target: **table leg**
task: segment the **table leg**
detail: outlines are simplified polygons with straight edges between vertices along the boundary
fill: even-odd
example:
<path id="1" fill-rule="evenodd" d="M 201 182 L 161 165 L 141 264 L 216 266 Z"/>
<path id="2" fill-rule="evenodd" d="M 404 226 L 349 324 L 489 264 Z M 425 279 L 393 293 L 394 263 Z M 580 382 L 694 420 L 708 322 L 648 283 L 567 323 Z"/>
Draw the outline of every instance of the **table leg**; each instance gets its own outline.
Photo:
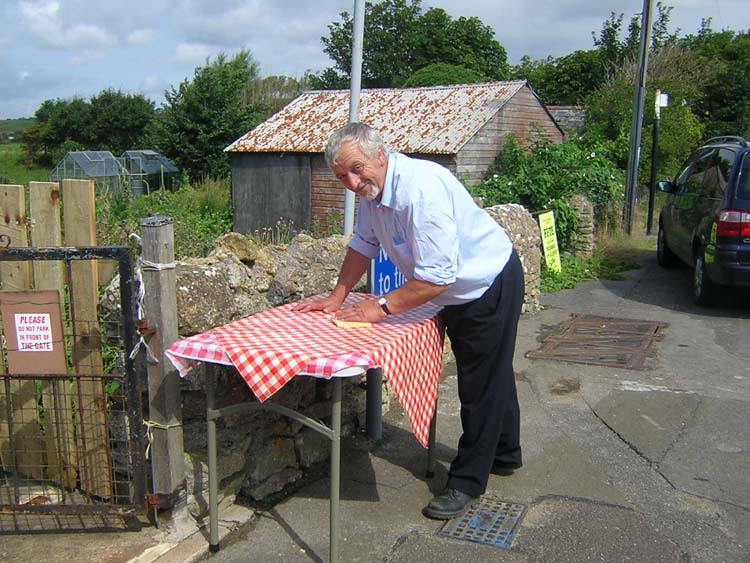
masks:
<path id="1" fill-rule="evenodd" d="M 207 379 L 206 395 L 207 407 L 208 472 L 209 487 L 208 491 L 209 501 L 209 552 L 214 553 L 219 551 L 218 508 L 218 484 L 217 461 L 217 441 L 215 403 L 215 382 L 210 375 Z"/>
<path id="2" fill-rule="evenodd" d="M 426 475 L 427 478 L 434 478 L 434 450 L 436 438 L 437 410 L 437 399 L 436 397 L 434 412 L 430 424 L 428 442 L 428 455 Z"/>
<path id="3" fill-rule="evenodd" d="M 366 373 L 366 430 L 367 434 L 372 440 L 377 441 L 382 440 L 382 369 L 380 367 L 368 369 Z"/>
<path id="4" fill-rule="evenodd" d="M 341 417 L 342 383 L 341 378 L 334 378 L 332 394 L 332 412 L 331 421 L 332 437 L 330 467 L 331 479 L 330 504 L 330 523 L 329 550 L 330 554 L 329 561 L 333 563 L 338 562 L 339 526 L 340 469 L 340 451 Z"/>

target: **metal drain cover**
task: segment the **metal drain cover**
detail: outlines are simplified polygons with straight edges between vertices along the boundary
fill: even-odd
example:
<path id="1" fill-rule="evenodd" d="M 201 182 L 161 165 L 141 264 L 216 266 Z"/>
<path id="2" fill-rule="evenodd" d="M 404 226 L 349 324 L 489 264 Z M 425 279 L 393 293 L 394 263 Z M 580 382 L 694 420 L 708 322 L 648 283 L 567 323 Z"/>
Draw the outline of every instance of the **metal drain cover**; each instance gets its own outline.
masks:
<path id="1" fill-rule="evenodd" d="M 572 319 L 562 324 L 558 333 L 546 339 L 540 349 L 528 352 L 527 357 L 559 360 L 578 363 L 601 365 L 631 369 L 642 369 L 652 343 L 660 338 L 666 323 L 629 319 L 623 319 L 575 314 Z"/>
<path id="2" fill-rule="evenodd" d="M 509 547 L 515 535 L 517 527 L 525 512 L 526 506 L 522 504 L 511 503 L 489 497 L 482 497 L 477 505 L 466 512 L 463 516 L 450 520 L 437 532 L 438 536 L 468 541 L 503 548 Z"/>

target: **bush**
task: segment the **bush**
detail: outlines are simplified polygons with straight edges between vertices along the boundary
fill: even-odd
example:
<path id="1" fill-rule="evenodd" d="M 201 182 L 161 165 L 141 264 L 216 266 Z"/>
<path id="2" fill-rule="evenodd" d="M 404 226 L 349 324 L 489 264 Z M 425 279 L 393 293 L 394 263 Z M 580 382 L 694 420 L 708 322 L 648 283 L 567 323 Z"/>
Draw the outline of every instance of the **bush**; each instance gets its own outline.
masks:
<path id="1" fill-rule="evenodd" d="M 585 195 L 593 204 L 597 223 L 606 222 L 611 211 L 611 205 L 615 198 L 623 198 L 623 172 L 617 168 L 610 159 L 607 147 L 601 144 L 587 144 L 578 138 L 556 145 L 544 137 L 538 135 L 528 150 L 522 148 L 514 137 L 508 139 L 491 167 L 485 180 L 479 185 L 469 189 L 472 195 L 482 197 L 486 206 L 519 202 L 532 212 L 554 210 L 556 230 L 561 249 L 567 249 L 577 226 L 577 217 L 569 202 L 571 194 L 578 193 Z"/>
<path id="2" fill-rule="evenodd" d="M 149 216 L 160 215 L 172 217 L 174 221 L 175 256 L 179 259 L 186 257 L 203 257 L 213 248 L 214 239 L 232 230 L 232 215 L 230 201 L 230 186 L 228 180 L 206 180 L 195 187 L 185 183 L 175 192 L 161 190 L 135 199 L 126 189 L 114 194 L 105 194 L 99 197 L 97 204 L 97 219 L 98 239 L 104 245 L 126 245 L 129 233 L 139 233 L 139 220 Z"/>

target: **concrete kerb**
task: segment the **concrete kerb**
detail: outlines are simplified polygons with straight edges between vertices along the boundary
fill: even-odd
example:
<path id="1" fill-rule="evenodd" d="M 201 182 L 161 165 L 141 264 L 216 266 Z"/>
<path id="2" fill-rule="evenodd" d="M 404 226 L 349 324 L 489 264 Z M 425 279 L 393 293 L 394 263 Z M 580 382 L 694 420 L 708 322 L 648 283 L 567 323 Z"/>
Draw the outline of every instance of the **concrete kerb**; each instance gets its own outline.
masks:
<path id="1" fill-rule="evenodd" d="M 132 559 L 127 563 L 192 563 L 204 560 L 209 554 L 208 530 L 204 525 L 200 528 L 182 537 L 176 533 L 166 538 L 158 544 L 145 550 L 141 555 Z M 232 534 L 252 523 L 256 519 L 253 509 L 236 504 L 221 509 L 219 521 L 219 544 L 223 547 L 227 542 Z"/>

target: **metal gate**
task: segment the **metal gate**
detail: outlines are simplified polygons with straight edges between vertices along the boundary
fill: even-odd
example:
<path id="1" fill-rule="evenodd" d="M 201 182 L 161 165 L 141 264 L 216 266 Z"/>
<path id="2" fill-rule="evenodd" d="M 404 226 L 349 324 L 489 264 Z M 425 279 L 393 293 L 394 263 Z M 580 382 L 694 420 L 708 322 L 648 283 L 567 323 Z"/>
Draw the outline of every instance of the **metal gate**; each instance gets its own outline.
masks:
<path id="1" fill-rule="evenodd" d="M 127 246 L 109 247 L 0 248 L 0 261 L 56 261 L 64 270 L 64 291 L 40 292 L 0 292 L 0 305 L 4 329 L 0 377 L 0 510 L 3 514 L 34 513 L 81 515 L 95 513 L 144 513 L 146 508 L 146 474 L 141 403 L 143 368 L 142 354 L 136 354 L 138 337 L 136 322 L 133 250 Z M 93 260 L 117 261 L 119 271 L 119 293 L 105 316 L 97 304 L 76 302 L 77 266 Z M 15 365 L 29 365 L 28 359 L 36 357 L 23 353 L 45 347 L 51 351 L 56 344 L 64 348 L 63 368 L 47 372 L 32 362 L 26 373 L 14 373 L 12 359 L 21 357 Z M 94 310 L 94 319 L 81 319 L 83 309 Z M 42 323 L 37 327 L 28 325 L 34 320 Z M 55 326 L 59 321 L 60 332 L 56 335 Z"/>

